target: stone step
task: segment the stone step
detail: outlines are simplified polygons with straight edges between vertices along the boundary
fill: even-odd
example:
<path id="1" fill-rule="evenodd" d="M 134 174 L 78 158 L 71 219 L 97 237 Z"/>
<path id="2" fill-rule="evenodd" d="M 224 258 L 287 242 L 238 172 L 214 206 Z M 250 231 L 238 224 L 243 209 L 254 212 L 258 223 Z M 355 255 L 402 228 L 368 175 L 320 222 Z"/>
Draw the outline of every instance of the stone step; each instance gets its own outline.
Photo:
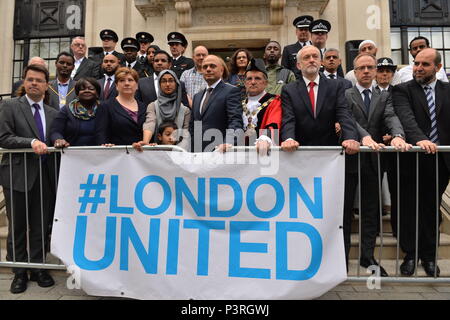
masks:
<path id="1" fill-rule="evenodd" d="M 381 264 L 386 271 L 390 277 L 402 277 L 399 269 L 402 262 L 401 259 L 397 264 L 395 260 L 389 259 L 391 260 L 382 260 Z M 349 266 L 348 277 L 366 277 L 370 275 L 367 271 L 367 269 L 359 266 L 356 259 L 351 259 L 349 262 Z M 438 259 L 438 265 L 440 269 L 440 277 L 450 277 L 450 259 Z M 427 277 L 424 270 L 419 261 L 417 271 L 417 277 Z M 358 266 L 359 268 L 359 276 L 358 273 Z"/>
<path id="2" fill-rule="evenodd" d="M 388 233 L 384 233 L 383 242 L 382 255 L 382 259 L 390 259 L 395 260 L 397 256 L 397 240 L 392 235 Z M 438 259 L 450 259 L 450 235 L 442 233 L 440 235 L 440 245 L 438 251 Z M 359 239 L 358 234 L 351 234 L 351 240 L 350 259 L 357 259 L 358 257 Z M 379 260 L 379 252 L 381 245 L 381 241 L 380 237 L 377 237 L 376 248 L 375 247 L 374 257 Z M 404 255 L 402 252 L 401 248 L 399 248 L 399 259 L 403 259 Z"/>

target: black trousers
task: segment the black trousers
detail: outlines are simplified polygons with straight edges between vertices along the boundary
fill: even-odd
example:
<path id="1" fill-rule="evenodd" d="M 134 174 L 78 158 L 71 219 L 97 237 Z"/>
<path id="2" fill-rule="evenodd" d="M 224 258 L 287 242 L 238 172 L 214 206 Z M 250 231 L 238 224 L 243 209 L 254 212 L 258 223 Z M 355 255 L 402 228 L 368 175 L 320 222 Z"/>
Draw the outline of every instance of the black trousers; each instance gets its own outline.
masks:
<path id="1" fill-rule="evenodd" d="M 404 154 L 400 156 L 400 204 L 399 213 L 400 217 L 399 232 L 399 237 L 401 249 L 406 255 L 405 259 L 412 259 L 416 258 L 416 239 L 418 242 L 418 258 L 424 261 L 434 261 L 436 252 L 436 240 L 439 236 L 439 226 L 442 220 L 439 209 L 442 198 L 449 181 L 449 171 L 443 159 L 442 154 L 432 155 L 420 153 L 418 156 L 418 165 L 419 171 L 417 184 L 417 158 L 416 154 Z M 437 160 L 438 173 L 436 173 L 436 156 Z M 418 221 L 418 232 L 416 233 L 417 219 Z M 436 178 L 438 178 L 438 184 L 436 184 Z M 418 184 L 418 194 L 416 190 Z"/>
<path id="2" fill-rule="evenodd" d="M 378 169 L 374 167 L 371 161 L 371 154 L 361 154 L 361 199 L 360 215 L 361 223 L 361 250 L 360 254 L 362 258 L 368 259 L 372 257 L 374 252 L 380 216 L 379 189 Z M 344 208 L 344 221 L 343 225 L 344 231 L 344 238 L 345 250 L 347 261 L 349 256 L 351 236 L 351 227 L 353 215 L 352 210 L 357 190 L 358 180 L 357 161 L 350 162 L 348 161 L 346 167 L 345 191 Z M 352 168 L 348 166 L 356 166 L 356 168 Z"/>
<path id="3" fill-rule="evenodd" d="M 8 188 L 4 188 L 4 192 L 8 222 L 7 253 L 6 261 L 22 262 L 41 263 L 45 261 L 46 254 L 49 250 L 49 238 L 55 203 L 55 187 L 51 185 L 49 177 L 49 171 L 46 166 L 42 166 L 42 200 L 41 197 L 41 185 L 39 175 L 29 193 L 12 190 Z M 14 274 L 27 271 L 22 268 L 13 268 Z"/>

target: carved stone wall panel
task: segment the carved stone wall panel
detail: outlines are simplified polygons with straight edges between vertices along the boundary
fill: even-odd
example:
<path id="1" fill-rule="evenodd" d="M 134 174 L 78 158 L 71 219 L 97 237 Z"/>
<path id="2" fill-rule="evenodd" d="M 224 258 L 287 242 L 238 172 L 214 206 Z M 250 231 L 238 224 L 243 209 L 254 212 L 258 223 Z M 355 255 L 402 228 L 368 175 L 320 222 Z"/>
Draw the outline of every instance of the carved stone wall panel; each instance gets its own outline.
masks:
<path id="1" fill-rule="evenodd" d="M 207 8 L 194 10 L 192 13 L 192 21 L 194 27 L 198 27 L 212 25 L 229 25 L 270 24 L 270 11 L 268 7 L 254 7 L 254 8 L 243 10 L 239 8 Z"/>

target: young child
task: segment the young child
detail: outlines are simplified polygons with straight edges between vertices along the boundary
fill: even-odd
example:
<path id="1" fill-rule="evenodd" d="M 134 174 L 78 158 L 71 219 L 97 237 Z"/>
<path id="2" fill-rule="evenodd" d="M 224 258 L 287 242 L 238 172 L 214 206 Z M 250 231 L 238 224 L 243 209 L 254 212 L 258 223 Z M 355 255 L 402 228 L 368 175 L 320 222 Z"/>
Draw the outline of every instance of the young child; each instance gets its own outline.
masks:
<path id="1" fill-rule="evenodd" d="M 175 131 L 179 128 L 178 127 L 174 122 L 164 122 L 159 126 L 158 130 L 157 139 L 157 143 L 163 145 L 174 145 L 178 142 L 175 135 Z M 150 144 L 153 145 L 157 145 L 155 144 Z"/>

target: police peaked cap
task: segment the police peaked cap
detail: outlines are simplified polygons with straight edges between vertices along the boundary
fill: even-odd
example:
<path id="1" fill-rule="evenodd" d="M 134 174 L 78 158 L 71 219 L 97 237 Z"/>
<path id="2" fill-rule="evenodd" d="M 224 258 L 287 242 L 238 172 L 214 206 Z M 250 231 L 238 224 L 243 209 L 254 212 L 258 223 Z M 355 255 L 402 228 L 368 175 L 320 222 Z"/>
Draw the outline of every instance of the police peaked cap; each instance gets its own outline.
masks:
<path id="1" fill-rule="evenodd" d="M 178 32 L 172 32 L 168 34 L 167 38 L 168 44 L 173 43 L 178 43 L 182 44 L 185 48 L 186 46 L 187 48 L 188 42 L 184 35 Z"/>
<path id="2" fill-rule="evenodd" d="M 154 40 L 154 38 L 150 33 L 146 32 L 139 32 L 136 34 L 136 38 L 139 43 L 152 43 Z"/>
<path id="3" fill-rule="evenodd" d="M 327 33 L 331 31 L 331 24 L 326 20 L 321 19 L 313 21 L 309 27 L 309 29 L 311 33 L 318 32 L 323 32 Z"/>
<path id="4" fill-rule="evenodd" d="M 114 42 L 118 42 L 118 36 L 113 30 L 107 29 L 105 29 L 100 32 L 100 36 L 101 40 L 105 40 L 110 39 L 114 41 Z"/>
<path id="5" fill-rule="evenodd" d="M 252 58 L 248 65 L 247 64 L 246 72 L 251 71 L 258 71 L 264 73 L 266 76 L 267 78 L 267 72 L 264 61 L 262 59 L 258 59 Z"/>
<path id="6" fill-rule="evenodd" d="M 309 27 L 314 20 L 314 19 L 312 16 L 308 15 L 298 16 L 293 22 L 293 25 L 298 28 L 309 28 Z"/>
<path id="7" fill-rule="evenodd" d="M 397 68 L 397 65 L 394 64 L 392 59 L 387 57 L 384 57 L 377 60 L 377 68 L 388 68 L 394 71 L 395 72 Z"/>
<path id="8" fill-rule="evenodd" d="M 132 48 L 138 51 L 140 46 L 139 45 L 138 41 L 135 38 L 129 37 L 125 38 L 121 41 L 121 46 L 122 50 L 125 50 L 127 48 Z"/>

